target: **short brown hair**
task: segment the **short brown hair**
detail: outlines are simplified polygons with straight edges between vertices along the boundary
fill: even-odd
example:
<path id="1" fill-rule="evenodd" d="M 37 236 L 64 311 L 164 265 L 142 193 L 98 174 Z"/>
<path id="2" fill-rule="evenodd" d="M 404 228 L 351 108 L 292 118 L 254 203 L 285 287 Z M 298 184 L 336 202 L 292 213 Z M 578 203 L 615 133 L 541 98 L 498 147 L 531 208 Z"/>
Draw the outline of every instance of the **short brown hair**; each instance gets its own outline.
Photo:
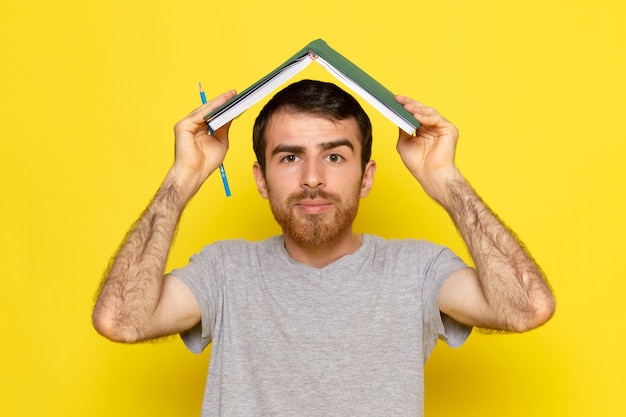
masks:
<path id="1" fill-rule="evenodd" d="M 277 93 L 264 107 L 255 120 L 253 131 L 253 148 L 264 176 L 266 168 L 265 151 L 266 146 L 265 131 L 271 116 L 280 111 L 317 115 L 332 120 L 344 120 L 352 118 L 356 121 L 361 135 L 361 164 L 363 172 L 371 157 L 372 141 L 372 126 L 369 118 L 360 104 L 354 97 L 334 84 L 315 80 L 303 80 L 292 84 Z"/>

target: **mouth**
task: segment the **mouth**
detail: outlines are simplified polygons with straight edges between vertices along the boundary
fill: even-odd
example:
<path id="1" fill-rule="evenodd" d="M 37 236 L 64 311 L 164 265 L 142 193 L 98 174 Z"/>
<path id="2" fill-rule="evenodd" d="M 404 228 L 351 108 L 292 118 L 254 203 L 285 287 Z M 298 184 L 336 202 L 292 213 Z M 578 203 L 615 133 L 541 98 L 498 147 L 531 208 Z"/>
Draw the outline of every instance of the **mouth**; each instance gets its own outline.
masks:
<path id="1" fill-rule="evenodd" d="M 326 211 L 330 209 L 333 205 L 330 201 L 319 199 L 312 200 L 310 199 L 303 199 L 298 202 L 295 206 L 298 210 L 304 213 L 309 214 L 318 214 Z"/>

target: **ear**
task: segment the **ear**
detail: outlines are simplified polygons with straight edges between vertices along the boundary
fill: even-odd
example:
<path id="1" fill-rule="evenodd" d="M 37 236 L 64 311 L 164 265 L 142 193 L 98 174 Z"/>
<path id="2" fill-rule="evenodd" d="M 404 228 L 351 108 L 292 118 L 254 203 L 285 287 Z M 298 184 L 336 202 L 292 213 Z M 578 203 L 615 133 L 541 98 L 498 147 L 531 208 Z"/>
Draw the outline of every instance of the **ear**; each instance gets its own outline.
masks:
<path id="1" fill-rule="evenodd" d="M 260 166 L 258 162 L 253 163 L 253 175 L 254 175 L 258 190 L 261 196 L 265 199 L 269 199 L 268 189 L 266 184 L 265 177 Z"/>
<path id="2" fill-rule="evenodd" d="M 372 189 L 373 185 L 374 176 L 376 171 L 376 161 L 370 160 L 367 164 L 364 171 L 363 176 L 360 193 L 360 198 L 366 197 Z"/>

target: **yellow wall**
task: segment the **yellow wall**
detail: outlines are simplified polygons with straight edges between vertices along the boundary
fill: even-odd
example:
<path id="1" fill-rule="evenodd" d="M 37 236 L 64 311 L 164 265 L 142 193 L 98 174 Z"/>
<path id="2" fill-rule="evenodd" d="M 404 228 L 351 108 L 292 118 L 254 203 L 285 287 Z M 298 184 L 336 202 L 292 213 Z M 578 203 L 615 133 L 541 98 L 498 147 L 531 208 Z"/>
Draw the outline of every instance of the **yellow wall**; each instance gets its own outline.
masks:
<path id="1" fill-rule="evenodd" d="M 90 325 L 92 297 L 111 254 L 155 191 L 172 160 L 174 123 L 198 105 L 197 82 L 202 81 L 209 97 L 231 88 L 243 89 L 314 38 L 321 37 L 393 90 L 432 104 L 461 128 L 457 163 L 485 199 L 523 239 L 546 272 L 558 296 L 558 313 L 547 326 L 524 335 L 474 335 L 460 351 L 439 346 L 427 366 L 426 410 L 428 416 L 622 416 L 626 414 L 624 344 L 625 238 L 626 70 L 626 6 L 616 0 L 578 1 L 369 1 L 360 0 L 270 1 L 44 1 L 3 0 L 0 6 L 0 174 L 1 281 L 0 416 L 198 416 L 209 354 L 191 355 L 177 338 L 161 343 L 136 346 L 115 345 L 99 337 Z M 234 196 L 225 199 L 218 176 L 210 179 L 185 214 L 169 266 L 179 266 L 206 242 L 230 237 L 260 238 L 277 232 L 265 201 L 258 198 L 251 174 L 250 127 L 259 105 L 238 120 L 231 131 L 231 150 L 225 162 Z M 421 237 L 449 245 L 465 256 L 463 246 L 446 215 L 427 199 L 403 167 L 394 149 L 397 127 L 370 111 L 375 125 L 374 157 L 378 162 L 377 181 L 372 195 L 364 201 L 356 228 L 389 237 Z M 309 66 L 304 76 L 333 80 L 326 72 Z"/>

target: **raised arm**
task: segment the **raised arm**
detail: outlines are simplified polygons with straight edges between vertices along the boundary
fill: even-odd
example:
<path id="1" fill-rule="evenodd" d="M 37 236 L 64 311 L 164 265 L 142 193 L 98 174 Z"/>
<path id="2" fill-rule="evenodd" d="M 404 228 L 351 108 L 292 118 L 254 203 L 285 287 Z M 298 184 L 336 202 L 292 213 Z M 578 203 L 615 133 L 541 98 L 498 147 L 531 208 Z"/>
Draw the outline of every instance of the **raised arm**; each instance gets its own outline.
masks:
<path id="1" fill-rule="evenodd" d="M 397 147 L 403 161 L 428 194 L 446 209 L 460 232 L 468 248 L 476 268 L 458 271 L 446 280 L 439 295 L 440 310 L 461 322 L 483 328 L 519 332 L 535 328 L 546 322 L 554 314 L 555 302 L 551 290 L 539 268 L 518 239 L 499 219 L 480 198 L 458 170 L 454 162 L 454 157 L 458 135 L 457 128 L 444 118 L 435 110 L 404 96 L 398 96 L 397 100 L 421 122 L 421 126 L 413 137 L 401 131 Z"/>
<path id="2" fill-rule="evenodd" d="M 220 96 L 194 111 L 175 126 L 176 146 L 176 155 L 174 163 L 152 201 L 126 237 L 112 263 L 101 285 L 92 317 L 95 329 L 110 340 L 129 343 L 152 339 L 177 333 L 190 328 L 200 320 L 200 310 L 194 297 L 186 286 L 173 276 L 163 277 L 165 265 L 179 220 L 185 206 L 212 172 L 222 163 L 228 148 L 228 124 L 210 136 L 203 116 L 234 95 L 232 91 Z"/>

